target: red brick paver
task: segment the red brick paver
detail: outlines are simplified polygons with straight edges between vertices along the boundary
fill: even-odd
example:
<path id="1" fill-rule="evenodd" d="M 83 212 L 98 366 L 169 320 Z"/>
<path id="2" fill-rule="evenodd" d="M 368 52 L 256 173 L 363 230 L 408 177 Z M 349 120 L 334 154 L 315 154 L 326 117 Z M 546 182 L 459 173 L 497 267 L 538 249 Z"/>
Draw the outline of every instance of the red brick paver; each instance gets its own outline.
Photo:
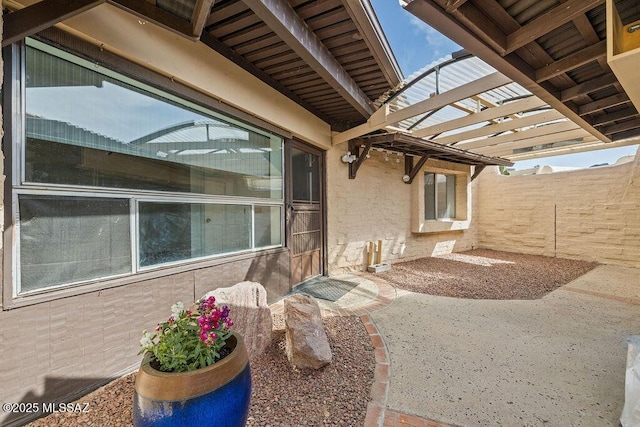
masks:
<path id="1" fill-rule="evenodd" d="M 364 315 L 359 317 L 368 333 L 374 348 L 376 363 L 374 374 L 374 380 L 370 394 L 371 399 L 367 409 L 367 413 L 365 419 L 365 426 L 382 426 L 385 416 L 389 385 L 390 365 L 385 343 L 376 326 L 368 315 Z"/>

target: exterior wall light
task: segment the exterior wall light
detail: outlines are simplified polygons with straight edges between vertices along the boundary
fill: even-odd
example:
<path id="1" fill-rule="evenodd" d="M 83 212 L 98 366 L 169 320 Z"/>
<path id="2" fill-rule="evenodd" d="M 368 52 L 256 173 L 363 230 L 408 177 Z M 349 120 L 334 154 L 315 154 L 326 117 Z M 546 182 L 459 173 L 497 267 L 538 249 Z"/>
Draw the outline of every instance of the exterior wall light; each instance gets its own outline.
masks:
<path id="1" fill-rule="evenodd" d="M 356 159 L 356 155 L 350 153 L 352 152 L 348 151 L 347 152 L 347 153 L 341 157 L 342 162 L 345 163 L 353 163 Z"/>

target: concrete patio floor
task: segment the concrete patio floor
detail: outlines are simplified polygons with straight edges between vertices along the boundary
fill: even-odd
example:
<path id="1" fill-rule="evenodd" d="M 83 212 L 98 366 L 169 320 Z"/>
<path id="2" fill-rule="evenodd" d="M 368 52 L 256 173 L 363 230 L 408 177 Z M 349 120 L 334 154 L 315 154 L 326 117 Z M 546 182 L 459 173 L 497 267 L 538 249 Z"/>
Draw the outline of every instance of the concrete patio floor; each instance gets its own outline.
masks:
<path id="1" fill-rule="evenodd" d="M 637 299 L 639 270 L 621 267 L 602 266 L 539 300 L 473 300 L 442 297 L 399 291 L 390 306 L 368 313 L 385 342 L 390 360 L 390 367 L 387 409 L 453 425 L 470 426 L 502 425 L 507 426 L 617 426 L 624 402 L 624 381 L 628 336 L 640 334 L 640 306 Z"/>

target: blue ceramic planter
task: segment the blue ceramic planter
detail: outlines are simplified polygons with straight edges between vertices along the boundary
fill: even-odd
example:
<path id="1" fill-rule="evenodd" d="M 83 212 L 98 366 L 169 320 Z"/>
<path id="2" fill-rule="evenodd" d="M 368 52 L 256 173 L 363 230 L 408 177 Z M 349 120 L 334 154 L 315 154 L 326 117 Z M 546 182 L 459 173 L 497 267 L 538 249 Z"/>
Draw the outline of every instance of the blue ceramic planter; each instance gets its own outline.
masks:
<path id="1" fill-rule="evenodd" d="M 251 390 L 251 375 L 247 353 L 242 338 L 235 333 L 227 343 L 236 345 L 232 353 L 214 365 L 194 371 L 179 373 L 168 373 L 155 370 L 149 364 L 149 355 L 145 356 L 136 378 L 133 412 L 133 421 L 135 427 L 160 426 L 192 427 L 203 426 L 230 427 L 241 427 L 245 425 L 248 414 Z"/>

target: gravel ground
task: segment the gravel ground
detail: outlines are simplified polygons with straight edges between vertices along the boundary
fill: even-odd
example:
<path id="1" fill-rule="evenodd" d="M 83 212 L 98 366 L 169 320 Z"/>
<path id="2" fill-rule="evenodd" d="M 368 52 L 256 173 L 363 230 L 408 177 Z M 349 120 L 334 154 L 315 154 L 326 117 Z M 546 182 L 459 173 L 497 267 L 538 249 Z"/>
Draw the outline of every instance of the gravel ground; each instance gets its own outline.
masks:
<path id="1" fill-rule="evenodd" d="M 261 359 L 251 364 L 253 387 L 248 427 L 269 426 L 363 426 L 372 383 L 375 363 L 372 346 L 368 335 L 359 319 L 352 317 L 335 317 L 323 319 L 333 354 L 333 360 L 331 364 L 317 371 L 305 370 L 295 370 L 289 366 L 284 350 L 284 323 L 282 315 L 274 315 L 274 340 Z M 132 422 L 132 408 L 135 373 L 117 380 L 79 400 L 89 403 L 90 412 L 82 414 L 56 413 L 31 423 L 31 427 L 76 426 L 130 426 Z"/>
<path id="2" fill-rule="evenodd" d="M 597 263 L 489 250 L 475 250 L 436 257 L 423 258 L 408 262 L 394 264 L 392 270 L 378 275 L 397 288 L 418 293 L 452 297 L 475 299 L 537 299 L 593 269 Z"/>
<path id="3" fill-rule="evenodd" d="M 363 426 L 374 372 L 375 362 L 371 340 L 359 319 L 352 317 L 336 317 L 323 319 L 333 354 L 333 360 L 331 364 L 317 371 L 307 370 L 294 370 L 289 367 L 284 350 L 284 322 L 281 316 L 274 316 L 274 340 L 265 357 L 252 367 L 254 386 L 249 417 L 247 426 L 297 426 L 301 425 L 318 426 Z"/>

